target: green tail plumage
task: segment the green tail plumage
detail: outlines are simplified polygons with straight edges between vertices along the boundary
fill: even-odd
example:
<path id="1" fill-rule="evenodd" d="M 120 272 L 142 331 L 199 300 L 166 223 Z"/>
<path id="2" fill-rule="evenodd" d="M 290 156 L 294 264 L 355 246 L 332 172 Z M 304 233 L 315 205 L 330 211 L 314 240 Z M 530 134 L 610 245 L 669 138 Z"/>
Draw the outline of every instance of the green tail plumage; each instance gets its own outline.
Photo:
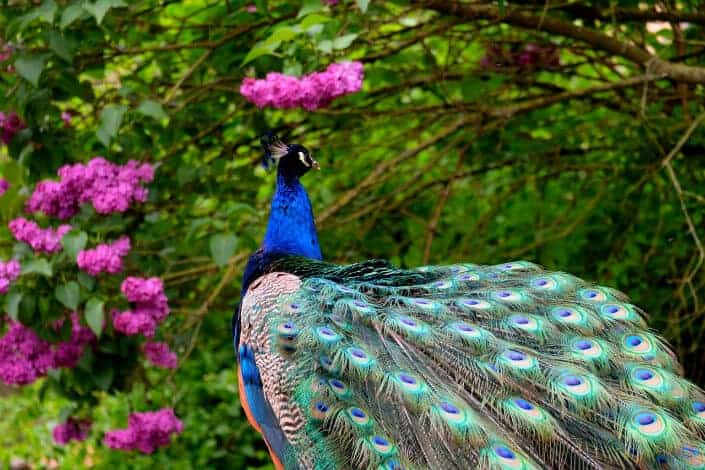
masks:
<path id="1" fill-rule="evenodd" d="M 661 339 L 646 328 L 641 311 L 615 290 L 591 285 L 569 274 L 547 272 L 527 261 L 485 266 L 467 264 L 399 270 L 381 261 L 339 266 L 298 258 L 285 258 L 269 266 L 269 272 L 250 288 L 242 304 L 242 333 L 244 340 L 260 346 L 256 354 L 266 396 L 295 454 L 286 458 L 305 468 L 327 469 L 342 468 L 460 468 L 523 469 L 538 468 L 705 468 L 705 396 L 701 390 L 681 377 L 677 360 Z"/>

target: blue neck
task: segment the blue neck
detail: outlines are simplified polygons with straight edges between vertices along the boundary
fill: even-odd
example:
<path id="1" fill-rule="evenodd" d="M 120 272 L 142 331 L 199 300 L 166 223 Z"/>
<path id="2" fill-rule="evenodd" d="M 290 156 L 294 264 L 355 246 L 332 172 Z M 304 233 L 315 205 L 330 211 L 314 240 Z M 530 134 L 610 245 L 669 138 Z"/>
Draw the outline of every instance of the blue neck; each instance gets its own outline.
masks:
<path id="1" fill-rule="evenodd" d="M 318 260 L 322 260 L 311 204 L 307 194 L 298 177 L 285 174 L 281 167 L 278 169 L 276 191 L 273 199 L 267 228 L 262 247 L 265 253 L 273 253 L 289 255 L 299 255 Z"/>

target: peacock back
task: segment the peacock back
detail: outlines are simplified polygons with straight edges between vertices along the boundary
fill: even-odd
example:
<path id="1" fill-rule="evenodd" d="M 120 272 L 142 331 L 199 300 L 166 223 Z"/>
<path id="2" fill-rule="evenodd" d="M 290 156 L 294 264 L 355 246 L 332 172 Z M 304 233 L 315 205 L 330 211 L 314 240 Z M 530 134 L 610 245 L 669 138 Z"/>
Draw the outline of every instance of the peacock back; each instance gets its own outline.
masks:
<path id="1" fill-rule="evenodd" d="M 260 384 L 271 418 L 254 420 L 277 429 L 262 430 L 270 447 L 276 444 L 279 463 L 285 468 L 337 469 L 342 468 L 520 469 L 545 468 L 705 468 L 705 394 L 682 376 L 678 362 L 663 340 L 645 326 L 644 313 L 617 290 L 593 285 L 566 273 L 545 271 L 536 265 L 521 261 L 492 266 L 461 264 L 403 270 L 379 261 L 340 266 L 300 257 L 285 257 L 273 262 L 250 284 L 240 309 L 241 358 L 252 358 L 258 369 Z"/>

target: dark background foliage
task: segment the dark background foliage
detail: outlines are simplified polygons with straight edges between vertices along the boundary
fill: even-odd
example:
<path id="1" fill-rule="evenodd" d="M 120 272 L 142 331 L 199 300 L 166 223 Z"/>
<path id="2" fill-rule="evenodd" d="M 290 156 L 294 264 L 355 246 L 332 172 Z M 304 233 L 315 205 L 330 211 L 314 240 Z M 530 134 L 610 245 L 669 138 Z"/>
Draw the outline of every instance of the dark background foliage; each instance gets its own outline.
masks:
<path id="1" fill-rule="evenodd" d="M 181 367 L 173 374 L 140 369 L 121 393 L 95 395 L 94 434 L 86 443 L 65 448 L 51 446 L 50 430 L 60 414 L 74 405 L 42 382 L 23 390 L 1 390 L 0 462 L 38 466 L 134 468 L 143 466 L 244 468 L 269 465 L 263 445 L 247 425 L 238 403 L 229 322 L 244 261 L 263 234 L 274 178 L 261 167 L 257 136 L 268 127 L 311 148 L 324 169 L 305 178 L 317 216 L 325 257 L 335 263 L 385 257 L 402 266 L 466 261 L 492 263 L 523 258 L 622 290 L 651 314 L 650 325 L 664 332 L 693 380 L 705 385 L 705 282 L 702 238 L 705 213 L 705 106 L 705 12 L 697 1 L 550 2 L 344 1 L 329 7 L 317 1 L 196 1 L 46 0 L 42 2 L 15 1 L 0 9 L 0 36 L 14 49 L 0 76 L 0 111 L 16 110 L 29 126 L 0 152 L 0 173 L 15 184 L 2 201 L 2 226 L 19 211 L 28 191 L 21 186 L 55 174 L 59 165 L 103 155 L 119 163 L 133 158 L 158 164 L 157 177 L 141 218 L 126 228 L 137 245 L 130 267 L 164 278 L 173 311 L 163 335 L 179 352 Z M 237 92 L 243 77 L 275 71 L 299 75 L 344 59 L 365 63 L 364 89 L 317 112 L 256 109 Z M 124 424 L 129 410 L 174 406 L 187 430 L 172 446 L 150 457 L 130 456 L 101 448 L 99 431 Z M 12 254 L 9 232 L 0 227 L 2 257 Z M 61 111 L 74 115 L 69 126 L 61 120 Z"/>

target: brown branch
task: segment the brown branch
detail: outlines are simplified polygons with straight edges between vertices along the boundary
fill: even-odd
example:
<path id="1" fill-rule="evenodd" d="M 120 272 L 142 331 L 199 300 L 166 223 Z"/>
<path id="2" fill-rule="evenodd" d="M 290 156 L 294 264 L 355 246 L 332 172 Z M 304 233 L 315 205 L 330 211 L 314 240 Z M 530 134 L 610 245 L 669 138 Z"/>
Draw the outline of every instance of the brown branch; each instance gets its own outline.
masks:
<path id="1" fill-rule="evenodd" d="M 484 19 L 503 22 L 512 25 L 528 29 L 545 31 L 550 33 L 584 42 L 596 48 L 627 59 L 646 68 L 647 72 L 653 73 L 658 75 L 662 74 L 674 80 L 689 83 L 705 83 L 705 68 L 686 65 L 681 63 L 672 63 L 648 52 L 633 44 L 615 38 L 594 30 L 576 25 L 570 22 L 548 16 L 544 18 L 512 7 L 506 6 L 503 11 L 493 4 L 466 4 L 454 3 L 443 0 L 422 0 L 415 2 L 420 6 L 429 8 L 443 14 L 455 16 L 467 21 Z"/>
<path id="2" fill-rule="evenodd" d="M 457 164 L 451 180 L 443 188 L 439 197 L 432 216 L 427 227 L 427 234 L 425 244 L 423 259 L 422 263 L 427 264 L 430 258 L 433 241 L 437 232 L 437 228 L 444 208 L 450 196 L 451 192 L 452 184 L 455 180 L 454 178 L 460 173 L 463 167 L 463 156 L 465 149 L 461 149 L 459 153 Z"/>
<path id="3" fill-rule="evenodd" d="M 468 122 L 467 117 L 463 116 L 454 123 L 414 148 L 403 152 L 396 158 L 383 161 L 373 170 L 354 188 L 345 193 L 333 204 L 322 213 L 316 220 L 319 225 L 343 207 L 347 205 L 349 202 L 375 183 L 379 176 L 400 163 L 416 155 L 422 151 L 434 145 L 441 140 L 455 132 Z"/>
<path id="4" fill-rule="evenodd" d="M 582 19 L 589 19 L 607 21 L 617 20 L 645 22 L 654 21 L 681 22 L 687 22 L 701 24 L 705 25 L 705 13 L 697 12 L 661 11 L 632 9 L 619 7 L 602 10 L 595 6 L 590 6 L 579 2 L 561 5 L 558 10 L 570 13 Z"/>

